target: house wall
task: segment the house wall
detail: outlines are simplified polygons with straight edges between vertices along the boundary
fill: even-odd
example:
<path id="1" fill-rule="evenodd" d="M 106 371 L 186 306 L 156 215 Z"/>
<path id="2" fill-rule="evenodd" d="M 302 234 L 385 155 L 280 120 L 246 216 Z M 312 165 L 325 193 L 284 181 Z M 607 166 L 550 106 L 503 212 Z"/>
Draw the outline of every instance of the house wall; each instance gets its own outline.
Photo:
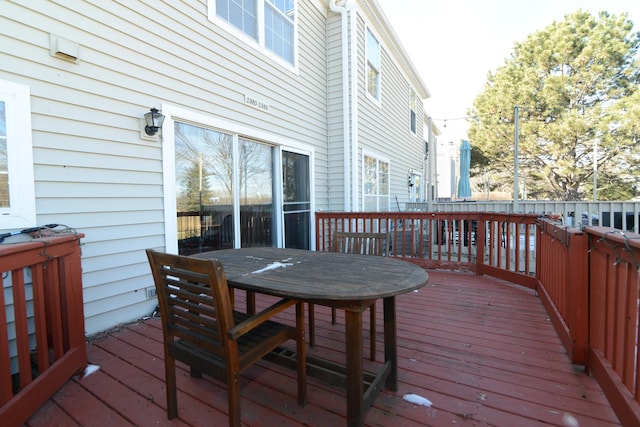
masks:
<path id="1" fill-rule="evenodd" d="M 327 133 L 325 33 L 325 9 L 316 1 L 299 1 L 299 71 L 283 66 L 207 19 L 207 1 L 165 2 L 142 1 L 1 2 L 2 30 L 0 37 L 0 78 L 29 85 L 32 96 L 33 141 L 37 223 L 63 223 L 84 233 L 82 253 L 86 330 L 90 334 L 152 312 L 156 300 L 147 298 L 145 288 L 153 286 L 143 249 L 164 246 L 165 219 L 163 210 L 162 141 L 141 139 L 140 118 L 151 107 L 166 103 L 231 122 L 248 124 L 258 132 L 274 135 L 314 147 L 316 207 L 327 209 Z M 72 63 L 50 55 L 49 42 L 51 33 L 79 44 L 79 59 Z M 244 105 L 245 94 L 270 102 L 269 113 Z"/>
<path id="2" fill-rule="evenodd" d="M 285 66 L 207 19 L 207 0 L 160 2 L 149 0 L 107 1 L 98 0 L 52 1 L 0 1 L 0 78 L 30 86 L 37 224 L 62 223 L 84 234 L 82 250 L 85 326 L 88 335 L 151 313 L 157 302 L 145 292 L 152 284 L 144 249 L 165 247 L 165 207 L 162 138 L 144 138 L 140 119 L 150 108 L 164 105 L 221 123 L 230 123 L 267 137 L 267 142 L 284 140 L 313 148 L 315 210 L 344 210 L 344 193 L 341 54 L 340 15 L 329 12 L 326 0 L 299 0 L 299 62 L 297 71 Z M 392 193 L 407 198 L 406 173 L 409 166 L 419 171 L 419 164 L 413 165 L 413 140 L 422 140 L 421 126 L 417 137 L 409 135 L 408 124 L 408 79 L 383 47 L 383 108 L 373 107 L 364 98 L 364 19 L 359 15 L 357 28 L 358 70 L 358 105 L 365 109 L 358 114 L 359 158 L 363 149 L 372 148 L 391 159 Z M 78 43 L 78 61 L 70 62 L 50 55 L 51 34 Z M 244 104 L 245 95 L 270 103 L 268 112 Z M 385 110 L 399 107 L 397 114 Z M 377 4 L 368 0 L 357 4 Z"/>
<path id="3" fill-rule="evenodd" d="M 423 126 L 417 125 L 415 135 L 410 130 L 410 87 L 419 95 L 422 84 L 412 81 L 399 67 L 397 58 L 392 56 L 392 50 L 381 35 L 377 35 L 381 42 L 381 99 L 378 105 L 367 93 L 365 76 L 366 68 L 365 43 L 366 26 L 371 25 L 376 31 L 374 17 L 358 16 L 358 39 L 357 43 L 358 55 L 357 72 L 359 77 L 357 86 L 358 98 L 358 154 L 361 158 L 364 149 L 389 160 L 390 168 L 390 210 L 400 210 L 410 198 L 407 176 L 410 168 L 419 173 L 422 169 L 423 153 Z M 419 101 L 416 113 L 418 124 L 424 115 L 422 104 Z M 358 176 L 361 184 L 362 178 L 362 162 L 359 162 Z M 358 200 L 358 206 L 362 207 L 363 195 L 361 191 Z"/>

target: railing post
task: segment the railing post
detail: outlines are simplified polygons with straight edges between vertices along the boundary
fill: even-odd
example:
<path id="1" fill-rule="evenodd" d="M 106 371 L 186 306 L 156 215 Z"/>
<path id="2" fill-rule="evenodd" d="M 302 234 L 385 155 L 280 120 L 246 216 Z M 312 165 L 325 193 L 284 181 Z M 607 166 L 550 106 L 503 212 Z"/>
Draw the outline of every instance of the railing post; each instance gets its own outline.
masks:
<path id="1" fill-rule="evenodd" d="M 481 267 L 484 263 L 485 253 L 485 247 L 487 240 L 486 232 L 487 228 L 487 223 L 485 219 L 484 215 L 480 215 L 477 221 L 477 229 L 476 246 L 477 250 L 476 255 L 476 272 L 481 271 Z"/>
<path id="2" fill-rule="evenodd" d="M 569 326 L 573 340 L 572 357 L 574 363 L 586 365 L 588 356 L 589 314 L 589 289 L 588 276 L 589 272 L 588 257 L 588 236 L 581 232 L 570 232 L 568 235 L 568 280 L 565 298 L 570 302 L 568 306 L 570 310 L 568 317 Z"/>

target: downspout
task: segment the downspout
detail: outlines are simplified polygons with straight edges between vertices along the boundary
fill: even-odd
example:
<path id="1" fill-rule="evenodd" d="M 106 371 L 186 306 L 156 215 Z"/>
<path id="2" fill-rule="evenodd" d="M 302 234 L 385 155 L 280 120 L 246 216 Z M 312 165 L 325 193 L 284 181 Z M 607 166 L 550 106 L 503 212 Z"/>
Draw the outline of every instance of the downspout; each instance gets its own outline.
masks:
<path id="1" fill-rule="evenodd" d="M 358 154 L 359 139 L 358 134 L 358 66 L 357 31 L 357 14 L 353 12 L 355 9 L 355 1 L 351 0 L 347 0 L 346 7 L 350 12 L 351 43 L 350 41 L 351 53 L 351 131 L 351 148 L 352 152 L 351 157 L 352 164 L 351 168 L 352 178 L 351 176 L 352 190 L 352 203 L 353 211 L 360 211 L 358 204 L 358 196 L 360 193 L 358 170 L 359 159 Z"/>
<path id="2" fill-rule="evenodd" d="M 427 167 L 427 191 L 426 195 L 427 207 L 428 212 L 432 212 L 432 185 L 433 165 L 436 163 L 433 161 L 435 154 L 435 149 L 434 149 L 432 128 L 433 124 L 432 119 L 429 115 L 428 120 L 427 143 L 427 147 L 425 147 L 425 152 Z"/>
<path id="3" fill-rule="evenodd" d="M 343 116 L 343 147 L 344 181 L 343 185 L 344 197 L 344 211 L 348 212 L 351 211 L 351 200 L 349 192 L 349 185 L 351 173 L 350 162 L 350 138 L 349 124 L 350 120 L 349 109 L 349 88 L 348 35 L 347 6 L 338 7 L 335 0 L 330 0 L 329 5 L 331 11 L 341 15 L 342 59 L 342 84 Z"/>

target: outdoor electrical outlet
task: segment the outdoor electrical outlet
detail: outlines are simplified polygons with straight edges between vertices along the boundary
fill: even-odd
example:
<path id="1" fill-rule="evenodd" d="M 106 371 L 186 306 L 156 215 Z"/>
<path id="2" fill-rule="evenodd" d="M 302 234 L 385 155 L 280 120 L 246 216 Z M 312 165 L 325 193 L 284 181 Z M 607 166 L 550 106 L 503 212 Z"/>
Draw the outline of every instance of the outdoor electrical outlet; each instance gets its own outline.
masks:
<path id="1" fill-rule="evenodd" d="M 156 289 L 152 287 L 148 288 L 146 288 L 146 293 L 147 299 L 151 299 L 156 298 Z"/>

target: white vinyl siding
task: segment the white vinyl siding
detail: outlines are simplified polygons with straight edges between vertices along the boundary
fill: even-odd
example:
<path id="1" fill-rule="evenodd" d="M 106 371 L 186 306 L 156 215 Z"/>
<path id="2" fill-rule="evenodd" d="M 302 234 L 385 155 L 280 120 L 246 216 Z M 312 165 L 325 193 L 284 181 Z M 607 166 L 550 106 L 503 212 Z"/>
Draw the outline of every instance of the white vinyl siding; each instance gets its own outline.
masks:
<path id="1" fill-rule="evenodd" d="M 295 67 L 267 49 L 238 36 L 240 32 L 211 22 L 208 0 L 152 3 L 133 0 L 125 2 L 101 1 L 77 1 L 78 8 L 61 2 L 3 2 L 0 38 L 0 79 L 29 87 L 33 176 L 36 213 L 34 225 L 62 223 L 86 235 L 82 240 L 83 291 L 86 334 L 92 334 L 151 313 L 157 302 L 145 292 L 153 285 L 144 249 L 166 249 L 165 233 L 173 217 L 166 212 L 165 181 L 163 158 L 172 121 L 167 120 L 158 138 L 145 138 L 141 118 L 152 106 L 195 123 L 206 123 L 218 130 L 229 131 L 310 156 L 312 210 L 343 210 L 344 125 L 342 121 L 341 31 L 340 16 L 328 10 L 327 1 L 296 1 Z M 349 77 L 355 86 L 351 129 L 357 149 L 348 153 L 359 165 L 352 175 L 360 179 L 363 148 L 389 160 L 389 198 L 398 195 L 401 203 L 407 198 L 406 169 L 418 170 L 406 123 L 408 91 L 406 71 L 384 48 L 390 33 L 371 24 L 379 35 L 382 96 L 378 104 L 368 101 L 364 80 L 365 58 L 365 21 L 359 0 L 353 12 L 356 26 L 346 38 L 355 43 L 348 59 L 353 60 Z M 72 62 L 50 55 L 51 34 L 77 44 L 77 60 Z M 423 97 L 426 89 L 412 81 L 413 88 Z M 362 207 L 361 191 L 353 207 Z M 252 99 L 267 108 L 255 108 Z M 415 138 L 422 138 L 420 125 Z M 419 103 L 418 117 L 424 116 Z"/>
<path id="2" fill-rule="evenodd" d="M 416 105 L 417 126 L 415 135 L 410 132 L 408 114 L 410 90 L 416 88 L 391 55 L 385 44 L 381 44 L 380 52 L 382 73 L 381 78 L 382 94 L 379 105 L 371 101 L 364 78 L 359 87 L 358 134 L 359 153 L 372 152 L 378 156 L 387 159 L 390 165 L 390 210 L 401 209 L 404 202 L 409 201 L 411 194 L 407 182 L 407 175 L 410 170 L 419 171 L 423 170 L 424 147 L 422 119 L 424 115 L 422 103 L 419 99 Z M 361 66 L 365 68 L 366 24 L 364 20 L 358 20 L 359 48 L 362 49 Z M 364 201 L 360 198 L 358 206 L 364 206 Z M 398 197 L 398 203 L 394 200 Z"/>
<path id="3" fill-rule="evenodd" d="M 168 100 L 197 114 L 250 127 L 257 137 L 265 134 L 314 146 L 319 200 L 326 200 L 326 97 L 325 16 L 314 2 L 300 2 L 298 18 L 304 29 L 299 36 L 299 49 L 308 58 L 300 67 L 300 74 L 284 73 L 282 66 L 208 21 L 206 1 L 188 0 L 177 3 L 159 2 L 151 9 L 138 2 L 83 2 L 81 7 L 71 9 L 54 2 L 3 2 L 3 29 L 0 35 L 0 79 L 30 83 L 33 131 L 33 164 L 38 224 L 57 223 L 67 225 L 84 234 L 82 251 L 83 283 L 87 335 L 152 313 L 157 301 L 147 298 L 146 289 L 153 286 L 144 249 L 165 247 L 165 224 L 162 157 L 163 141 L 141 138 L 140 118 L 153 106 L 160 107 Z M 74 63 L 50 56 L 49 33 L 79 43 L 78 60 Z M 267 112 L 245 104 L 245 95 L 266 102 L 270 107 Z"/>

